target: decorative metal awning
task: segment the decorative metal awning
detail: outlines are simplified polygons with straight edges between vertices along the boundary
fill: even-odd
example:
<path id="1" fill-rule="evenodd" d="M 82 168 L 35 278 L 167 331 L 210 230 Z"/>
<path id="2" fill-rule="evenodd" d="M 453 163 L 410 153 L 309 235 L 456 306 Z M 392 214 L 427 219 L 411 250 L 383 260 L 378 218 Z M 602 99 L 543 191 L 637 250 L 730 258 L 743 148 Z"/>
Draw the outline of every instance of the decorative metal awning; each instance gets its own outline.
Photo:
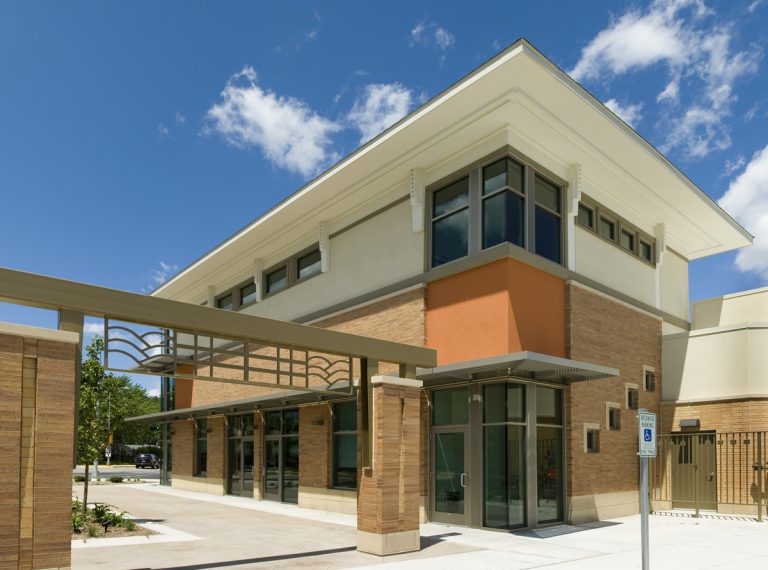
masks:
<path id="1" fill-rule="evenodd" d="M 272 344 L 262 343 L 229 337 L 175 329 L 151 327 L 104 318 L 105 351 L 104 364 L 106 370 L 164 376 L 185 379 L 203 380 L 310 391 L 350 390 L 354 368 L 353 357 Z"/>
<path id="2" fill-rule="evenodd" d="M 424 387 L 431 387 L 446 384 L 507 376 L 533 380 L 557 382 L 567 384 L 574 382 L 620 376 L 620 371 L 614 368 L 528 351 L 439 366 L 432 368 L 417 368 L 417 379 L 424 381 Z"/>
<path id="3" fill-rule="evenodd" d="M 168 423 L 178 420 L 247 413 L 262 409 L 267 409 L 289 405 L 294 406 L 336 400 L 350 397 L 343 386 L 338 392 L 328 392 L 320 393 L 313 391 L 287 391 L 207 405 L 180 409 L 128 418 L 126 422 L 147 423 Z"/>

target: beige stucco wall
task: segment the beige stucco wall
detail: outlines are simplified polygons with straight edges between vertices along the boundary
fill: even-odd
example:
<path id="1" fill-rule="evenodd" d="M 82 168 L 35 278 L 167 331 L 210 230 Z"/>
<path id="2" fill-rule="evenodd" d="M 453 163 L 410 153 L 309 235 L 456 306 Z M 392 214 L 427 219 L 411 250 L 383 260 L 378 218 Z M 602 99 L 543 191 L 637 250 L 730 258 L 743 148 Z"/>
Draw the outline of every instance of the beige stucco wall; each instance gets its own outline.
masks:
<path id="1" fill-rule="evenodd" d="M 718 298 L 701 301 L 694 304 L 692 313 L 693 319 L 693 328 L 698 329 L 713 327 L 734 325 L 745 323 L 768 322 L 768 288 L 762 288 L 737 293 Z"/>
<path id="2" fill-rule="evenodd" d="M 412 231 L 410 206 L 407 200 L 354 227 L 330 240 L 330 263 L 328 272 L 319 275 L 244 309 L 244 313 L 285 320 L 292 320 L 349 300 L 417 275 L 423 271 L 423 234 Z M 265 260 L 264 269 L 268 269 L 271 263 L 280 263 L 284 258 Z M 404 186 L 401 193 L 392 195 L 393 200 L 407 193 Z M 286 252 L 286 257 L 295 251 Z"/>
<path id="3" fill-rule="evenodd" d="M 706 400 L 768 396 L 768 325 L 725 327 L 664 336 L 662 346 L 662 368 L 664 372 L 663 401 L 692 402 Z"/>
<path id="4" fill-rule="evenodd" d="M 688 262 L 679 256 L 670 251 L 665 251 L 662 263 L 659 267 L 660 276 L 659 280 L 660 286 L 660 309 L 665 312 L 688 321 L 689 317 L 689 285 Z"/>
<path id="5" fill-rule="evenodd" d="M 575 271 L 601 284 L 621 292 L 650 306 L 655 306 L 655 272 L 652 267 L 613 245 L 577 226 L 575 233 L 575 252 L 576 258 Z"/>

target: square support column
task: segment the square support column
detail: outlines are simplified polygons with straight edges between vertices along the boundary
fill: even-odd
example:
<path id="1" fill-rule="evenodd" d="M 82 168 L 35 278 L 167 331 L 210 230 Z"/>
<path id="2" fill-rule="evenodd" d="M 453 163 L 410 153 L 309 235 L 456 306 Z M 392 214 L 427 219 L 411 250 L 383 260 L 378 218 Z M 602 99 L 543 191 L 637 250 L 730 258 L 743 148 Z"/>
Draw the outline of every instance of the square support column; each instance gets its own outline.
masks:
<path id="1" fill-rule="evenodd" d="M 359 551 L 380 555 L 386 555 L 420 550 L 419 517 L 420 491 L 420 389 L 423 383 L 417 380 L 386 376 L 372 376 L 369 388 L 372 392 L 372 467 L 363 466 L 358 495 L 358 528 L 357 547 Z M 358 397 L 367 398 L 366 394 L 361 390 Z"/>

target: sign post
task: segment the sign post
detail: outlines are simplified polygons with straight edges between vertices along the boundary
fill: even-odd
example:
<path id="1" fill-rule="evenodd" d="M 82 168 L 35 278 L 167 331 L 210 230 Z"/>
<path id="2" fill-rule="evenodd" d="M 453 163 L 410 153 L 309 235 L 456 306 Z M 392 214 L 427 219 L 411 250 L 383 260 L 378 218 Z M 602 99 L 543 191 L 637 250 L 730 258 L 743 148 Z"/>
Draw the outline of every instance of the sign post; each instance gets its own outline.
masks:
<path id="1" fill-rule="evenodd" d="M 641 529 L 642 569 L 649 570 L 649 493 L 648 470 L 648 457 L 656 457 L 656 414 L 643 409 L 638 413 L 638 425 L 640 468 L 640 495 Z"/>

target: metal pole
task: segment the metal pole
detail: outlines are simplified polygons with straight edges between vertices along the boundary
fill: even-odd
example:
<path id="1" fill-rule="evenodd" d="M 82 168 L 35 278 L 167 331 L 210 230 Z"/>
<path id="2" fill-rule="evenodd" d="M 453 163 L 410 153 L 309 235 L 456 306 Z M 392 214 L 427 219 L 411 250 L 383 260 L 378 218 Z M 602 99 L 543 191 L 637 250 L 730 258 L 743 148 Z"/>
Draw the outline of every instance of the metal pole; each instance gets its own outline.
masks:
<path id="1" fill-rule="evenodd" d="M 642 570 L 649 570 L 649 500 L 648 463 L 648 457 L 640 457 L 640 499 L 641 521 L 641 539 L 642 561 Z"/>
<path id="2" fill-rule="evenodd" d="M 763 487 L 763 477 L 762 473 L 763 467 L 763 458 L 762 454 L 763 448 L 763 433 L 757 433 L 757 477 L 758 483 L 757 506 L 757 516 L 758 522 L 762 522 L 763 518 L 762 511 Z"/>

